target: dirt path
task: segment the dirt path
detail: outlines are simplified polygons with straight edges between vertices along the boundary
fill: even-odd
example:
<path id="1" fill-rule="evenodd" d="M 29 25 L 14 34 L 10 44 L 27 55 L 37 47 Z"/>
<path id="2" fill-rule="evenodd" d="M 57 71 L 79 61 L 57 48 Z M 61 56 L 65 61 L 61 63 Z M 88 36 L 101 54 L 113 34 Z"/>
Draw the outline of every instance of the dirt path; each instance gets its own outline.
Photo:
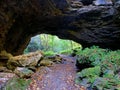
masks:
<path id="1" fill-rule="evenodd" d="M 76 85 L 74 81 L 76 72 L 75 61 L 74 59 L 76 59 L 71 57 L 61 56 L 66 60 L 62 63 L 64 64 L 56 64 L 51 67 L 43 67 L 39 68 L 37 72 L 32 76 L 32 81 L 28 89 L 26 90 L 85 90 L 84 88 L 78 85 Z"/>

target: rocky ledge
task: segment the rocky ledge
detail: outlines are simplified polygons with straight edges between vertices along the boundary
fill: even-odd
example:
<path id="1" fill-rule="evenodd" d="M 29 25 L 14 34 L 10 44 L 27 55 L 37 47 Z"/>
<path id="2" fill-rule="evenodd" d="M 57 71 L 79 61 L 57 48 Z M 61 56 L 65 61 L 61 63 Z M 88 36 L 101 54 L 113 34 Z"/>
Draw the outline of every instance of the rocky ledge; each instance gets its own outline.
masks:
<path id="1" fill-rule="evenodd" d="M 51 34 L 59 36 L 61 38 L 66 39 L 70 39 L 82 44 L 83 47 L 87 47 L 93 45 L 97 45 L 104 48 L 116 49 L 120 49 L 119 45 L 120 39 L 120 5 L 118 0 L 118 2 L 114 2 L 114 5 L 102 5 L 98 6 L 94 5 L 86 5 L 78 0 L 74 3 L 74 1 L 72 0 L 72 4 L 71 5 L 71 0 L 60 0 L 56 2 L 56 0 L 20 0 L 22 1 L 15 0 L 9 1 L 11 0 L 1 0 L 0 3 L 0 51 L 5 50 L 8 52 L 14 54 L 12 55 L 17 55 L 21 54 L 29 42 L 30 38 L 35 35 L 43 33 Z"/>

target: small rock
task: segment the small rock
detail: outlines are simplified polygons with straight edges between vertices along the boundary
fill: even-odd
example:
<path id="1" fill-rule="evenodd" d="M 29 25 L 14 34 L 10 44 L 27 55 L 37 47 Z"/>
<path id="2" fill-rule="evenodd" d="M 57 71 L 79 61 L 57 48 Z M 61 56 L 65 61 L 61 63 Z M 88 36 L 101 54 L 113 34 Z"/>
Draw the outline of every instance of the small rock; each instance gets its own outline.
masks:
<path id="1" fill-rule="evenodd" d="M 40 66 L 51 66 L 55 63 L 53 61 L 47 60 L 43 60 L 40 62 Z"/>
<path id="2" fill-rule="evenodd" d="M 80 84 L 85 87 L 90 87 L 90 84 L 88 79 L 86 78 L 84 78 L 81 82 Z"/>
<path id="3" fill-rule="evenodd" d="M 31 70 L 27 68 L 23 67 L 17 67 L 14 71 L 15 74 L 22 78 L 29 78 L 34 72 Z"/>
<path id="4" fill-rule="evenodd" d="M 79 8 L 83 7 L 83 3 L 78 1 L 72 1 L 71 3 L 71 7 L 74 8 Z"/>
<path id="5" fill-rule="evenodd" d="M 101 79 L 100 77 L 96 79 L 92 85 L 92 89 L 93 88 L 97 90 L 103 90 L 103 87 L 106 81 L 106 79 L 102 78 Z"/>
<path id="6" fill-rule="evenodd" d="M 61 63 L 63 59 L 59 54 L 58 55 L 45 57 L 43 60 L 47 61 L 51 61 L 57 63 Z"/>

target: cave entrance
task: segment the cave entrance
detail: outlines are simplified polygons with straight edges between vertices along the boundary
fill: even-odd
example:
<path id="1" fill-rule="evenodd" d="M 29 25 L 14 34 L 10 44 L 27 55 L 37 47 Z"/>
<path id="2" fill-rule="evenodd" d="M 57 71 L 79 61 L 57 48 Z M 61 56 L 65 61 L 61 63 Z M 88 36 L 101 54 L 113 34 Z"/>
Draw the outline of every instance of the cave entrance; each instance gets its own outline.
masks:
<path id="1" fill-rule="evenodd" d="M 33 37 L 32 37 L 27 47 L 24 51 L 24 53 L 34 52 L 38 50 L 42 50 L 44 52 L 55 53 L 68 54 L 72 52 L 72 50 L 76 49 L 77 48 L 82 48 L 82 47 L 79 43 L 73 42 L 75 41 L 69 40 L 61 39 L 56 36 L 48 34 L 39 34 L 41 35 L 37 35 Z"/>

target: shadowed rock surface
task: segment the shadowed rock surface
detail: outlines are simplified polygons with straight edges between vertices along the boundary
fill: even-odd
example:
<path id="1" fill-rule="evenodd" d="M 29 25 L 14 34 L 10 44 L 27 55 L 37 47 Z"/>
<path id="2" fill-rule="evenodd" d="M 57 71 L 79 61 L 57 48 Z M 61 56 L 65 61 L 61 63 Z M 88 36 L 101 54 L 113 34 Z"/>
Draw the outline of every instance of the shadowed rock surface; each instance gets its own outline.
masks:
<path id="1" fill-rule="evenodd" d="M 120 39 L 120 11 L 120 7 L 119 2 L 117 5 L 111 6 L 84 6 L 81 8 L 73 9 L 75 8 L 70 7 L 70 2 L 71 0 L 68 2 L 65 0 L 19 0 L 21 1 L 15 0 L 11 0 L 13 1 L 7 0 L 1 0 L 0 3 L 0 51 L 5 50 L 8 52 L 12 53 L 13 55 L 17 55 L 21 54 L 29 42 L 31 37 L 37 34 L 39 34 L 43 33 L 56 35 L 64 39 L 70 39 L 75 41 L 83 45 L 83 47 L 87 47 L 93 45 L 99 45 L 100 47 L 114 49 L 120 49 L 119 45 Z"/>

